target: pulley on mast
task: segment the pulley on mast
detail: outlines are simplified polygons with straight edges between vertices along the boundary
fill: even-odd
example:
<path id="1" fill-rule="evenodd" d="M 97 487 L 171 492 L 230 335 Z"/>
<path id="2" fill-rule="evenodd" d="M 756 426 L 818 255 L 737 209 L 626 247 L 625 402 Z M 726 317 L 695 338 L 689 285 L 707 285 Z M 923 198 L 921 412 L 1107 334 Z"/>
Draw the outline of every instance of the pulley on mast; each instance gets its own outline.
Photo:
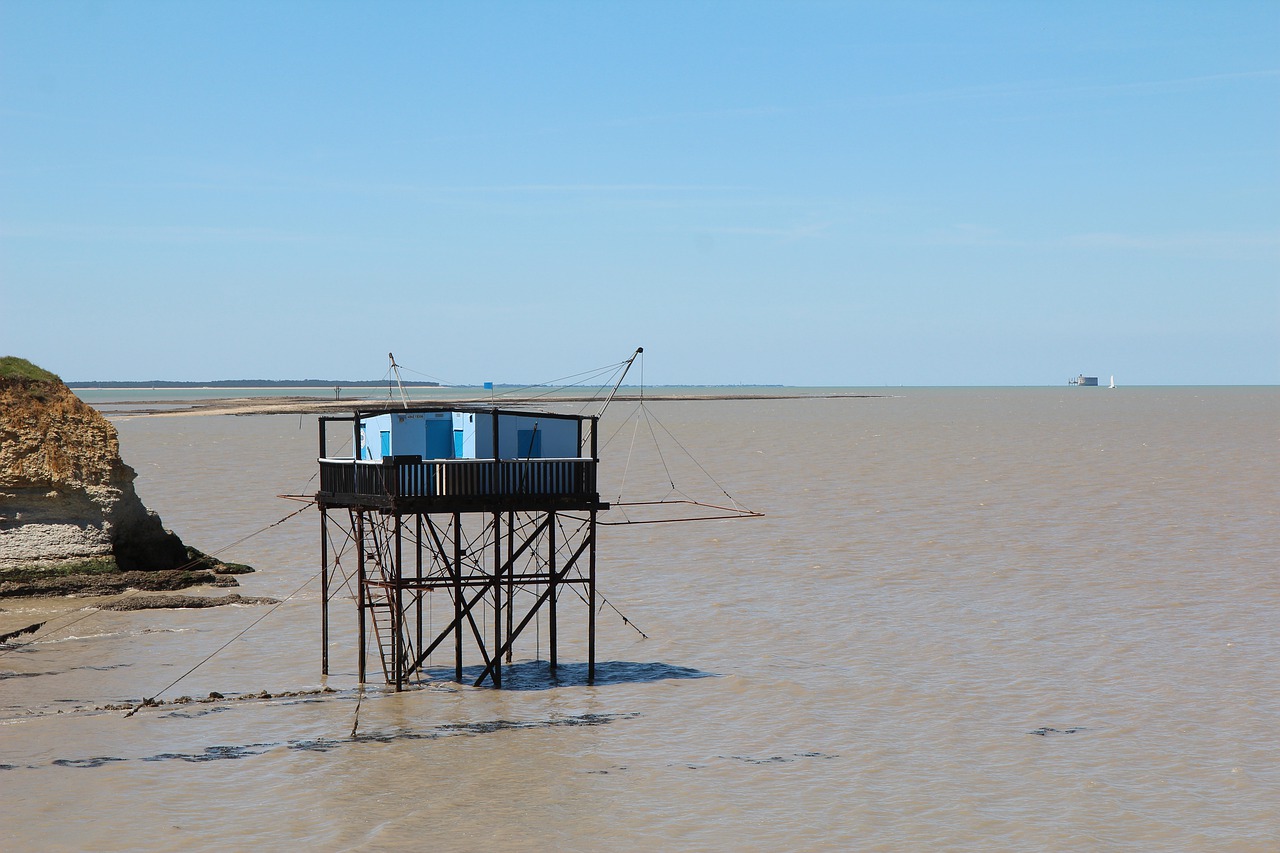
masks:
<path id="1" fill-rule="evenodd" d="M 634 507 L 658 507 L 679 505 L 700 508 L 713 514 L 640 520 L 628 518 L 622 521 L 607 522 L 601 521 L 596 523 L 604 525 L 614 524 L 618 525 L 721 520 L 741 518 L 761 517 L 765 514 L 744 507 L 718 483 L 666 427 L 661 427 L 693 463 L 720 491 L 731 505 L 727 506 L 720 503 L 712 503 L 692 498 L 677 488 L 673 480 L 669 480 L 671 491 L 667 496 L 656 500 L 623 500 L 621 492 L 611 504 L 615 508 Z M 636 431 L 640 426 L 640 416 L 647 423 L 664 470 L 670 475 L 657 435 L 652 429 L 656 419 L 647 409 L 642 395 L 635 414 L 628 416 L 637 418 Z M 635 359 L 644 352 L 640 346 L 623 365 L 621 373 L 594 419 L 598 423 L 619 389 Z M 625 488 L 626 475 L 624 470 L 623 483 Z M 630 468 L 630 454 L 626 464 Z M 673 499 L 672 493 L 680 496 Z"/>
<path id="2" fill-rule="evenodd" d="M 409 408 L 406 394 L 404 389 L 400 372 L 400 366 L 396 363 L 393 353 L 388 352 L 388 357 L 390 361 L 390 370 L 394 373 L 397 385 L 402 401 L 402 405 L 405 409 Z"/>
<path id="3" fill-rule="evenodd" d="M 602 418 L 606 409 L 616 394 L 620 386 L 636 358 L 643 353 L 643 347 L 638 347 L 631 357 L 625 363 L 622 372 L 596 416 L 597 419 Z"/>

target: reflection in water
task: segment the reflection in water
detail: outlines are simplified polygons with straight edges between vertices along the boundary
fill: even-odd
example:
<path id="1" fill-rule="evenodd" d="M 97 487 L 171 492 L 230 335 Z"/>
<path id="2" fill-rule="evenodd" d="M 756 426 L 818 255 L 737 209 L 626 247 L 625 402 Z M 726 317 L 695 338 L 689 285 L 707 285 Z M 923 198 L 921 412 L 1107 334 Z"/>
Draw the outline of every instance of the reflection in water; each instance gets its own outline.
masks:
<path id="1" fill-rule="evenodd" d="M 564 687 L 588 686 L 588 665 L 584 662 L 559 663 L 553 673 L 547 661 L 524 661 L 504 665 L 502 690 L 523 691 L 546 690 Z M 595 686 L 604 686 L 633 683 L 646 683 L 672 679 L 712 678 L 712 674 L 691 668 L 656 662 L 605 661 L 596 663 Z M 437 681 L 450 681 L 457 672 L 452 667 L 435 667 L 425 671 L 428 677 Z M 484 670 L 484 665 L 463 667 L 463 682 L 469 684 L 474 682 Z"/>

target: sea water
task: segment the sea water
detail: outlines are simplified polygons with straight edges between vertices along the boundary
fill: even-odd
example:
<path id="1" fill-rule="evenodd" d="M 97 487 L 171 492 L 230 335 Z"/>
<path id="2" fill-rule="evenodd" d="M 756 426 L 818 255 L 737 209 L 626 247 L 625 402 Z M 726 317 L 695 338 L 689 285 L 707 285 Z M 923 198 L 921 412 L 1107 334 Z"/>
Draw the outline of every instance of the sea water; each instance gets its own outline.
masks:
<path id="1" fill-rule="evenodd" d="M 332 675 L 320 678 L 319 519 L 313 509 L 235 544 L 304 505 L 277 497 L 315 492 L 316 422 L 310 415 L 117 417 L 124 458 L 138 470 L 137 491 L 190 544 L 257 567 L 239 592 L 285 599 L 281 606 L 126 612 L 75 610 L 76 601 L 0 601 L 7 618 L 49 619 L 32 643 L 0 651 L 0 812 L 5 850 L 371 849 L 510 850 L 1273 850 L 1280 846 L 1280 540 L 1280 392 L 1273 388 L 1063 388 L 1051 389 L 896 389 L 876 398 L 744 400 L 613 404 L 602 428 L 602 496 L 609 501 L 688 496 L 765 512 L 759 519 L 602 527 L 598 584 L 611 605 L 599 612 L 599 683 L 585 685 L 582 605 L 563 600 L 559 678 L 548 674 L 545 620 L 522 639 L 507 690 L 453 684 L 450 653 L 433 663 L 436 680 L 403 694 L 355 686 L 354 605 L 341 589 L 333 604 Z M 214 690 L 228 698 L 126 712 L 94 710 L 147 696 L 204 698 Z M 637 517 L 623 507 L 601 518 Z"/>

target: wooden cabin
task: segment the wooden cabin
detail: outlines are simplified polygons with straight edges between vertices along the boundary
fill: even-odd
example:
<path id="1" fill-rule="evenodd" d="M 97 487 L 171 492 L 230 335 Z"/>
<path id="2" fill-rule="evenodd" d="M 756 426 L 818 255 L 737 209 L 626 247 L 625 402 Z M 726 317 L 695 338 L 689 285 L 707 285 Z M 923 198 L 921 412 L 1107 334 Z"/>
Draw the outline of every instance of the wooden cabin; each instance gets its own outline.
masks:
<path id="1" fill-rule="evenodd" d="M 610 506 L 600 501 L 597 486 L 597 417 L 457 405 L 357 411 L 348 416 L 319 418 L 319 488 L 315 496 L 320 513 L 322 584 L 322 672 L 328 674 L 329 604 L 337 589 L 354 580 L 359 614 L 357 674 L 365 683 L 367 650 L 373 640 L 386 681 L 399 689 L 414 676 L 421 677 L 433 651 L 452 641 L 455 679 L 463 679 L 463 648 L 470 636 L 483 665 L 476 681 L 501 686 L 504 661 L 511 663 L 514 643 L 542 611 L 547 612 L 549 667 L 554 673 L 557 659 L 557 600 L 561 590 L 574 586 L 587 606 L 588 683 L 595 679 L 596 516 Z M 434 627 L 423 598 L 437 589 L 450 597 L 453 611 L 446 624 Z M 341 566 L 349 544 L 354 547 L 354 572 Z M 478 627 L 481 623 L 491 626 L 487 638 Z M 331 538 L 331 523 L 341 532 Z"/>
<path id="2" fill-rule="evenodd" d="M 544 412 L 455 406 L 357 412 L 347 417 L 320 418 L 320 487 L 316 498 L 324 505 L 374 508 L 395 513 L 573 510 L 608 509 L 598 498 L 595 417 Z M 342 452 L 329 449 L 345 431 Z M 338 422 L 348 424 L 340 430 L 332 428 Z"/>

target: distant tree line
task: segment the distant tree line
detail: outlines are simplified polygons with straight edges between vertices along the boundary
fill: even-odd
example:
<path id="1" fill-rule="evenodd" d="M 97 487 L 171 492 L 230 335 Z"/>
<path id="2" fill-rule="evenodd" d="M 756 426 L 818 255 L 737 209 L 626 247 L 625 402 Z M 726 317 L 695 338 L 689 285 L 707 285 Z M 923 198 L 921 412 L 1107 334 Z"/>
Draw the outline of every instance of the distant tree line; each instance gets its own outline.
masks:
<path id="1" fill-rule="evenodd" d="M 386 380 L 347 380 L 317 379 L 283 380 L 242 379 L 237 380 L 185 381 L 155 380 L 115 381 L 82 381 L 65 383 L 72 388 L 273 388 L 322 387 L 380 387 L 388 384 Z M 402 383 L 406 387 L 439 387 L 440 383 L 429 381 L 407 381 Z"/>

